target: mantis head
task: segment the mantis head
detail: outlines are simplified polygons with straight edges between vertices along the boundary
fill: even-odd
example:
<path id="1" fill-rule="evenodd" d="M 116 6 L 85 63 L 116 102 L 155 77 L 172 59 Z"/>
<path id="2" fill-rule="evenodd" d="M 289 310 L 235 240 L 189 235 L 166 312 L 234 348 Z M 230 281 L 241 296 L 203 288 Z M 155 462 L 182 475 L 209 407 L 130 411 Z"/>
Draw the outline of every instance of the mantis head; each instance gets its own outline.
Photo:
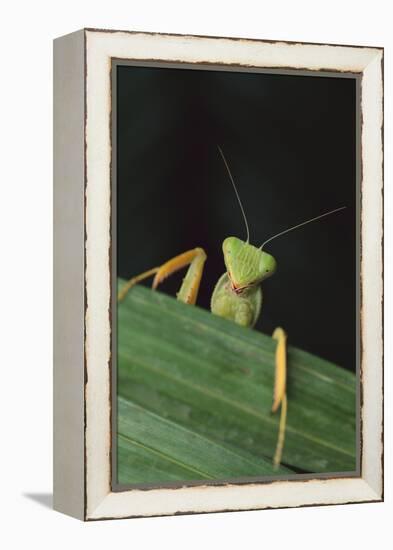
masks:
<path id="1" fill-rule="evenodd" d="M 232 288 L 236 293 L 240 293 L 248 288 L 259 284 L 274 273 L 276 268 L 276 261 L 274 257 L 258 248 L 235 237 L 227 237 L 223 243 L 223 249 L 224 259 L 228 274 L 231 282 Z"/>

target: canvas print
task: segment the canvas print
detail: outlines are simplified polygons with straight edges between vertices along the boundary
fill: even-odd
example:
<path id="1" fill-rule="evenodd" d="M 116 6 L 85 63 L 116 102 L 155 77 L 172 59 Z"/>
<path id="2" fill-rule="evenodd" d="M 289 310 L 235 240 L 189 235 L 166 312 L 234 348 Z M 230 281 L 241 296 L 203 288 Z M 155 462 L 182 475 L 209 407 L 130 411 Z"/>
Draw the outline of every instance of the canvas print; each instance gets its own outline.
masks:
<path id="1" fill-rule="evenodd" d="M 355 475 L 358 470 L 359 341 L 358 134 L 358 89 L 355 77 L 332 74 L 284 74 L 207 67 L 137 65 L 121 61 L 113 63 L 112 90 L 113 319 L 113 484 L 115 488 L 237 482 L 312 476 Z"/>

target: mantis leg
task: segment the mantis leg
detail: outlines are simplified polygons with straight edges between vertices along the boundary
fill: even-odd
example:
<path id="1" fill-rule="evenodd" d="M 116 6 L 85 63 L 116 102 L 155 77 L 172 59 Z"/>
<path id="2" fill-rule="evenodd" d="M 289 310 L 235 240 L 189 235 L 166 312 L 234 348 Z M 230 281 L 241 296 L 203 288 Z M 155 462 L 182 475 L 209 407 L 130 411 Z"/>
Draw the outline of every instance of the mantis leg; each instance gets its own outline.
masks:
<path id="1" fill-rule="evenodd" d="M 155 290 L 159 284 L 172 274 L 188 265 L 189 267 L 181 286 L 180 291 L 176 294 L 179 300 L 189 304 L 195 304 L 197 297 L 202 276 L 204 264 L 207 258 L 206 254 L 202 248 L 195 248 L 179 255 L 171 259 L 160 266 L 151 269 L 131 279 L 123 286 L 118 295 L 118 301 L 123 300 L 128 292 L 134 285 L 155 274 L 152 287 Z"/>
<path id="2" fill-rule="evenodd" d="M 273 338 L 277 340 L 277 344 L 275 358 L 275 380 L 272 412 L 276 412 L 281 404 L 281 413 L 280 417 L 278 438 L 273 462 L 275 468 L 279 467 L 281 461 L 285 438 L 285 433 L 287 410 L 286 381 L 287 365 L 287 360 L 286 341 L 287 337 L 285 331 L 281 328 L 276 328 L 273 334 Z"/>
<path id="3" fill-rule="evenodd" d="M 127 281 L 121 289 L 118 294 L 118 300 L 119 302 L 123 300 L 126 296 L 129 290 L 138 283 L 147 278 L 157 273 L 157 272 L 159 268 L 153 268 L 136 276 Z"/>

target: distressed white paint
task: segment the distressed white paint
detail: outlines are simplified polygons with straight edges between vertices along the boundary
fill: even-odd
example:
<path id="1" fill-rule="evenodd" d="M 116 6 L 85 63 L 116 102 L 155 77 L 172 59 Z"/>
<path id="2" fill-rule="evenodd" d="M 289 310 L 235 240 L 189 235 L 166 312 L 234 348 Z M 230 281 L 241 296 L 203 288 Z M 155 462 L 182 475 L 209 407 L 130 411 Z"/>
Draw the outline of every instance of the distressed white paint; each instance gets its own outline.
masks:
<path id="1" fill-rule="evenodd" d="M 293 481 L 281 481 L 262 486 L 260 485 L 213 487 L 204 486 L 184 488 L 173 490 L 129 491 L 109 494 L 93 512 L 91 518 L 143 516 L 166 514 L 174 514 L 178 512 L 211 512 L 219 510 L 239 510 L 287 507 L 294 507 L 302 505 L 346 503 L 349 497 L 353 502 L 378 499 L 378 494 L 371 489 L 369 485 L 362 480 L 353 479 L 329 480 Z"/>
<path id="2" fill-rule="evenodd" d="M 313 70 L 328 69 L 326 70 L 361 72 L 375 58 L 376 50 L 372 48 L 359 48 L 353 47 L 299 44 L 293 44 L 282 42 L 272 43 L 260 41 L 201 37 L 119 32 L 111 33 L 95 32 L 87 31 L 88 49 L 101 64 L 111 57 L 126 59 L 143 60 L 147 59 L 199 63 L 235 64 L 267 68 L 282 67 L 297 69 L 305 68 Z"/>
<path id="3" fill-rule="evenodd" d="M 172 514 L 177 512 L 243 509 L 379 500 L 382 493 L 381 439 L 382 363 L 381 310 L 382 286 L 381 228 L 382 222 L 382 144 L 381 140 L 382 98 L 381 49 L 309 45 L 180 36 L 151 35 L 140 33 L 86 31 L 87 47 L 87 107 L 86 274 L 87 296 L 86 333 L 86 351 L 88 382 L 86 388 L 86 462 L 87 519 L 139 515 Z M 280 482 L 224 487 L 187 487 L 179 489 L 132 490 L 115 493 L 110 492 L 110 413 L 108 404 L 110 396 L 110 320 L 109 316 L 110 294 L 109 264 L 110 198 L 110 70 L 112 57 L 139 60 L 153 59 L 175 62 L 233 64 L 265 68 L 280 67 L 299 69 L 346 71 L 363 73 L 362 86 L 363 130 L 362 135 L 363 179 L 362 183 L 363 203 L 362 237 L 363 241 L 363 369 L 364 385 L 362 478 Z"/>
<path id="4" fill-rule="evenodd" d="M 362 369 L 363 373 L 363 409 L 362 413 L 363 425 L 364 452 L 362 459 L 363 476 L 378 494 L 382 493 L 382 470 L 381 458 L 383 447 L 381 430 L 383 410 L 382 405 L 383 359 L 382 324 L 382 298 L 383 292 L 382 271 L 382 244 L 383 230 L 382 226 L 383 206 L 382 190 L 383 172 L 382 127 L 383 121 L 382 98 L 383 91 L 381 69 L 382 54 L 380 50 L 363 72 L 362 85 L 362 109 L 363 115 L 362 148 L 363 169 L 362 180 L 362 263 L 361 267 L 364 283 L 362 287 L 363 297 L 362 317 L 363 321 L 362 339 L 363 347 Z"/>

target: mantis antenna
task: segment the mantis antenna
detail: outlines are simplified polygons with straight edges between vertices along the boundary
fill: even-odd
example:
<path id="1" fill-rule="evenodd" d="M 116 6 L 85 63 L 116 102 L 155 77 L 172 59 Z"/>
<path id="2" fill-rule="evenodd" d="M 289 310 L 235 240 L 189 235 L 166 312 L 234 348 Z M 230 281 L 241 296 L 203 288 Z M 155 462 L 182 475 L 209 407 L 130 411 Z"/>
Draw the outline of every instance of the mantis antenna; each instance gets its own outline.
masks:
<path id="1" fill-rule="evenodd" d="M 228 174 L 235 192 L 245 223 L 247 234 L 247 239 L 246 241 L 248 244 L 249 240 L 249 228 L 247 220 L 244 209 L 242 205 L 242 203 L 233 178 L 227 162 L 223 153 L 222 149 L 217 145 L 218 149 L 226 167 Z"/>
<path id="2" fill-rule="evenodd" d="M 316 217 L 312 218 L 297 225 L 291 227 L 275 235 L 274 235 L 268 239 L 260 246 L 260 250 L 262 250 L 265 245 L 269 242 L 278 237 L 296 229 L 315 221 L 342 210 L 346 208 L 346 206 L 344 206 L 327 212 Z"/>

